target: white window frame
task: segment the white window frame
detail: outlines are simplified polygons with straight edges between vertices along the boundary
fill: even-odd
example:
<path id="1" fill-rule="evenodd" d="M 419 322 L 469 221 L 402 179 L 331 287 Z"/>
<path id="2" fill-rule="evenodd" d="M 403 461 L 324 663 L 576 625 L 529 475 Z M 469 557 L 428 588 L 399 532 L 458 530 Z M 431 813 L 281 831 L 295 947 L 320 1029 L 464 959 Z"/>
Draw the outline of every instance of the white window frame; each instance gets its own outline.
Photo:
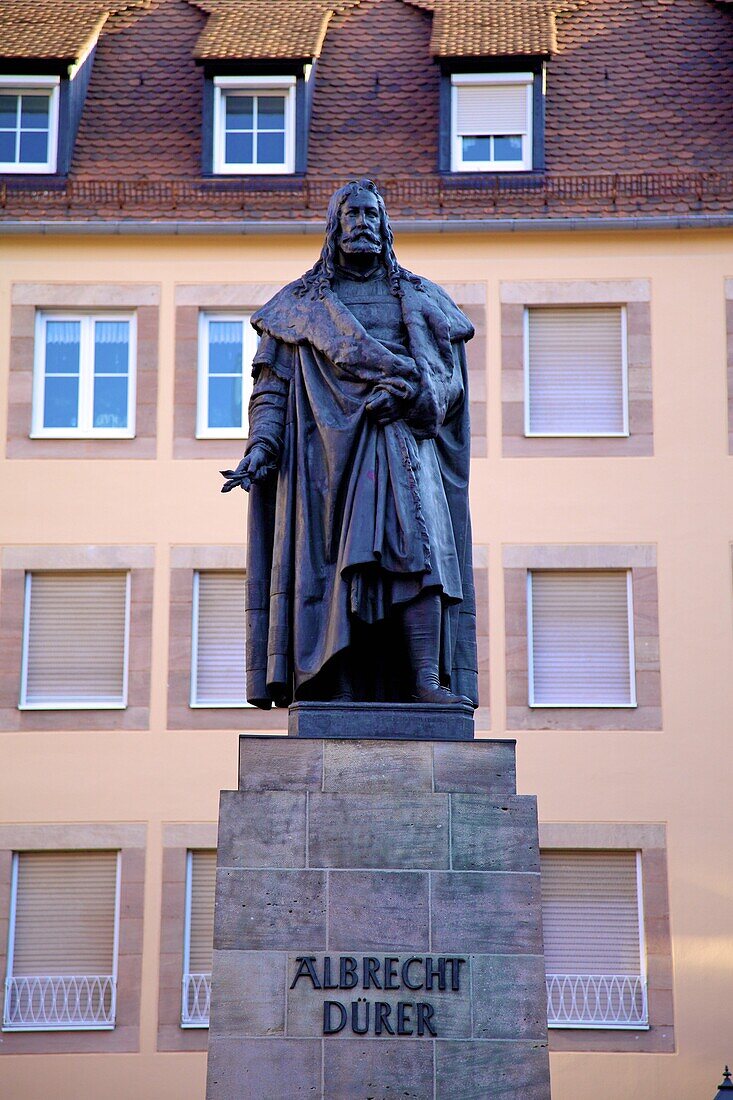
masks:
<path id="1" fill-rule="evenodd" d="M 239 709 L 250 708 L 254 705 L 246 701 L 236 702 L 198 702 L 196 696 L 198 653 L 199 580 L 201 572 L 226 572 L 226 570 L 213 570 L 195 569 L 193 575 L 191 659 L 189 706 L 192 709 Z M 241 570 L 232 570 L 232 572 L 241 572 Z"/>
<path id="2" fill-rule="evenodd" d="M 214 78 L 213 151 L 213 170 L 215 174 L 235 174 L 239 175 L 262 174 L 293 174 L 295 164 L 295 108 L 296 76 L 247 77 L 223 76 Z M 272 92 L 279 94 L 285 93 L 285 159 L 283 164 L 256 164 L 228 163 L 225 158 L 225 99 L 227 92 L 245 91 L 257 95 Z"/>
<path id="3" fill-rule="evenodd" d="M 196 438 L 247 438 L 249 431 L 247 403 L 245 397 L 250 379 L 253 358 L 257 349 L 257 335 L 250 325 L 251 313 L 242 313 L 203 311 L 199 312 L 198 344 L 197 420 L 196 431 Z M 209 412 L 208 398 L 209 390 L 209 326 L 211 321 L 241 321 L 243 328 L 242 399 L 242 424 L 240 428 L 232 427 L 213 428 L 208 426 Z"/>
<path id="4" fill-rule="evenodd" d="M 0 161 L 0 174 L 37 174 L 42 173 L 51 174 L 57 171 L 60 76 L 2 76 L 0 78 L 0 94 L 28 94 L 36 91 L 49 96 L 49 123 L 47 159 L 43 162 L 30 162 L 24 163 Z"/>
<path id="5" fill-rule="evenodd" d="M 498 172 L 527 171 L 532 169 L 533 151 L 533 91 L 535 74 L 530 72 L 505 73 L 472 73 L 452 74 L 451 79 L 451 172 Z M 505 161 L 493 160 L 468 162 L 463 160 L 462 135 L 457 134 L 457 87 L 468 85 L 511 85 L 523 83 L 526 87 L 526 132 L 522 134 L 522 161 Z"/>
<path id="6" fill-rule="evenodd" d="M 533 629 L 532 578 L 534 572 L 551 572 L 551 570 L 536 570 L 528 569 L 526 581 L 528 677 L 528 707 L 538 709 L 604 709 L 625 710 L 637 708 L 636 684 L 633 593 L 632 570 L 602 570 L 603 572 L 616 571 L 626 573 L 629 659 L 630 701 L 626 703 L 601 702 L 597 703 L 556 702 L 550 703 L 534 701 L 534 652 Z M 588 569 L 575 570 L 557 569 L 561 572 L 572 571 L 587 574 L 595 571 Z"/>
<path id="7" fill-rule="evenodd" d="M 77 311 L 48 311 L 40 310 L 36 312 L 31 438 L 135 438 L 137 339 L 136 315 L 132 313 Z M 128 400 L 126 428 L 93 428 L 94 372 L 94 325 L 96 321 L 129 322 Z M 44 427 L 44 418 L 46 343 L 46 326 L 49 321 L 80 322 L 80 342 L 78 427 Z"/>
<path id="8" fill-rule="evenodd" d="M 184 1029 L 205 1029 L 209 1028 L 209 1022 L 201 1020 L 197 1021 L 187 1019 L 188 989 L 188 981 L 190 973 L 191 908 L 192 892 L 193 849 L 188 849 L 186 855 L 185 909 L 184 914 L 183 969 L 181 1011 L 181 1019 L 180 1026 Z M 211 976 L 209 976 L 209 988 L 210 986 Z"/>
<path id="9" fill-rule="evenodd" d="M 529 331 L 531 310 L 540 310 L 543 306 L 525 306 L 523 312 L 523 352 L 524 374 L 524 435 L 529 438 L 629 438 L 628 357 L 628 334 L 627 311 L 626 305 L 593 303 L 593 306 L 605 308 L 620 308 L 621 323 L 622 376 L 623 430 L 616 432 L 587 431 L 583 432 L 559 432 L 537 431 L 531 429 L 530 390 L 530 380 Z M 559 308 L 569 308 L 563 303 L 558 303 Z M 578 304 L 577 309 L 592 308 Z"/>
<path id="10" fill-rule="evenodd" d="M 116 1006 L 117 991 L 121 900 L 121 852 L 117 849 L 116 855 L 115 909 L 114 918 L 112 972 L 113 991 L 112 1023 L 104 1023 L 52 1025 L 46 1024 L 18 1026 L 14 1025 L 8 1026 L 3 1022 L 2 1032 L 53 1031 L 112 1031 L 116 1025 Z M 20 852 L 15 851 L 12 858 L 11 881 L 11 891 L 9 913 L 8 944 L 5 981 L 6 991 L 10 979 L 14 977 L 13 970 L 17 908 L 18 871 Z M 60 853 L 68 849 L 59 849 Z"/>
<path id="11" fill-rule="evenodd" d="M 20 697 L 17 709 L 24 711 L 91 710 L 122 710 L 127 708 L 128 702 L 129 656 L 131 592 L 131 574 L 129 569 L 126 573 L 125 606 L 125 625 L 123 647 L 123 689 L 122 700 L 105 702 L 100 700 L 84 701 L 64 701 L 35 703 L 27 701 L 28 652 L 32 581 L 33 573 L 51 572 L 48 570 L 28 570 L 25 575 L 23 629 Z M 88 570 L 89 573 L 106 571 Z"/>
<path id="12" fill-rule="evenodd" d="M 637 897 L 637 910 L 639 929 L 639 948 L 640 972 L 639 976 L 643 987 L 643 1001 L 646 1019 L 644 1023 L 614 1023 L 605 1021 L 601 1023 L 581 1022 L 547 1022 L 548 1029 L 563 1030 L 641 1031 L 650 1031 L 648 1000 L 648 972 L 643 893 L 642 860 L 642 850 L 635 850 Z M 547 852 L 553 849 L 542 849 Z"/>

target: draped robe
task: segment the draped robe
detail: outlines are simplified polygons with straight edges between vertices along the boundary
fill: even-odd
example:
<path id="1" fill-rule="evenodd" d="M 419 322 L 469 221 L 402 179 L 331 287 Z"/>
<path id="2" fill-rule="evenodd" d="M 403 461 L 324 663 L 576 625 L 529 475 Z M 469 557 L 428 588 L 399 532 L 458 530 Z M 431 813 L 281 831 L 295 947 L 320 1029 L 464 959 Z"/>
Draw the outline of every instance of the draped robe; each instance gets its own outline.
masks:
<path id="1" fill-rule="evenodd" d="M 251 318 L 261 338 L 255 360 L 248 449 L 260 442 L 269 453 L 276 471 L 250 488 L 246 599 L 247 636 L 247 698 L 257 706 L 286 705 L 294 698 L 319 698 L 319 684 L 334 658 L 346 652 L 364 675 L 366 698 L 406 701 L 405 684 L 399 680 L 405 652 L 394 626 L 394 610 L 426 590 L 439 591 L 443 608 L 440 653 L 440 676 L 445 685 L 477 702 L 477 664 L 468 487 L 470 439 L 464 342 L 474 334 L 470 323 L 444 291 L 427 280 L 400 279 L 400 301 L 408 345 L 404 356 L 373 337 L 331 290 L 302 292 L 300 281 L 285 287 Z M 403 395 L 403 418 L 380 428 L 364 407 L 376 387 Z"/>

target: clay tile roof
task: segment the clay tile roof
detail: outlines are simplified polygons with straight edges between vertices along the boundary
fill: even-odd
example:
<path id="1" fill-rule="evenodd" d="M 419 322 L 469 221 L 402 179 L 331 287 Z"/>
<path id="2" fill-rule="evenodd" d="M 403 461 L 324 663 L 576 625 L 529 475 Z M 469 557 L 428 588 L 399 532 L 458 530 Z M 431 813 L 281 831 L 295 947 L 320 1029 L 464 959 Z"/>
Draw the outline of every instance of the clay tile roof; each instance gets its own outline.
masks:
<path id="1" fill-rule="evenodd" d="M 209 18 L 196 44 L 194 55 L 198 60 L 251 59 L 294 59 L 313 58 L 319 56 L 328 23 L 333 13 L 357 5 L 360 0 L 188 0 L 207 14 Z"/>
<path id="2" fill-rule="evenodd" d="M 0 0 L 0 59 L 37 59 L 77 61 L 95 41 L 109 15 L 129 7 L 143 7 L 151 0 Z"/>
<path id="3" fill-rule="evenodd" d="M 431 52 L 434 56 L 484 56 L 522 54 L 549 54 L 556 48 L 554 15 L 549 3 L 544 0 L 464 0 L 457 4 L 448 0 L 438 0 L 434 13 Z"/>
<path id="4" fill-rule="evenodd" d="M 448 57 L 530 55 L 546 55 L 557 51 L 555 14 L 579 6 L 574 0 L 405 0 L 409 4 L 433 12 L 433 24 L 430 49 L 433 56 Z"/>

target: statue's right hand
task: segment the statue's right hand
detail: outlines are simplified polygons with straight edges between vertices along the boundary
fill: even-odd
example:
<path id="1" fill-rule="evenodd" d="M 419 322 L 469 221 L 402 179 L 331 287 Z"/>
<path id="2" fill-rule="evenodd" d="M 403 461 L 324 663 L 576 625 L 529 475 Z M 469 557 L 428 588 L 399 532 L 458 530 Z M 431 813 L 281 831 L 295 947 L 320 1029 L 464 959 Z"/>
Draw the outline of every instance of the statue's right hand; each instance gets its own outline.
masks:
<path id="1" fill-rule="evenodd" d="M 219 471 L 226 480 L 220 491 L 226 493 L 239 486 L 246 491 L 250 489 L 252 482 L 264 479 L 274 468 L 272 457 L 268 450 L 260 444 L 254 444 L 240 462 L 234 470 Z"/>

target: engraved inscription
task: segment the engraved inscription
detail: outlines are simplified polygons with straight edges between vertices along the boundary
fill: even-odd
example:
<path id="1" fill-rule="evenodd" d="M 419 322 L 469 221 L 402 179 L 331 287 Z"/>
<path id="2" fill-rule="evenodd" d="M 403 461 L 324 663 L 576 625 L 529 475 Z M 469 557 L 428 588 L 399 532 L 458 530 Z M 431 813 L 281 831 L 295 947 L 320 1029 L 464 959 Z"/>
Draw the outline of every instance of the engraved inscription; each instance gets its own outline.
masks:
<path id="1" fill-rule="evenodd" d="M 433 998 L 436 993 L 461 994 L 462 990 L 462 970 L 468 959 L 460 956 L 351 956 L 310 955 L 294 957 L 294 972 L 289 989 L 294 991 L 302 984 L 311 991 L 353 991 L 358 994 L 374 991 L 371 996 L 358 995 L 349 1000 L 340 997 L 322 1000 L 322 1035 L 335 1035 L 345 1032 L 357 1035 L 438 1037 L 440 1023 Z M 403 993 L 402 997 L 385 1000 L 376 991 Z"/>

